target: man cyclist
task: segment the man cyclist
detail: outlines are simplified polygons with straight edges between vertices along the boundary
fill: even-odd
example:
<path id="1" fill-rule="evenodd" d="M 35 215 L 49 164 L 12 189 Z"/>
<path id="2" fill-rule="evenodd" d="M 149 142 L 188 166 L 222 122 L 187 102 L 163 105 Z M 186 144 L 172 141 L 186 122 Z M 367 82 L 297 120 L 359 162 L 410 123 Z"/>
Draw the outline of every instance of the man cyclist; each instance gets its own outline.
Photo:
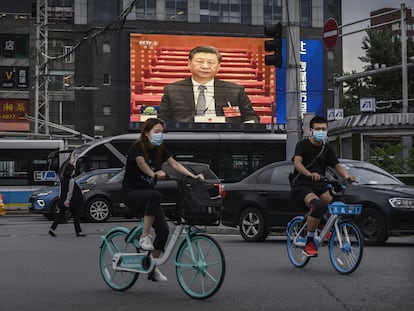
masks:
<path id="1" fill-rule="evenodd" d="M 304 254 L 309 257 L 313 257 L 319 255 L 314 243 L 314 238 L 315 232 L 319 225 L 325 225 L 326 219 L 324 216 L 327 212 L 328 205 L 333 198 L 330 193 L 326 182 L 320 179 L 325 175 L 327 166 L 335 168 L 338 173 L 346 180 L 355 181 L 355 177 L 348 174 L 344 167 L 340 164 L 333 148 L 326 143 L 327 137 L 328 124 L 326 119 L 316 115 L 310 122 L 311 137 L 302 140 L 297 143 L 293 159 L 295 169 L 292 182 L 292 198 L 300 200 L 300 205 L 304 203 L 309 209 L 307 220 L 307 240 L 304 250 Z"/>

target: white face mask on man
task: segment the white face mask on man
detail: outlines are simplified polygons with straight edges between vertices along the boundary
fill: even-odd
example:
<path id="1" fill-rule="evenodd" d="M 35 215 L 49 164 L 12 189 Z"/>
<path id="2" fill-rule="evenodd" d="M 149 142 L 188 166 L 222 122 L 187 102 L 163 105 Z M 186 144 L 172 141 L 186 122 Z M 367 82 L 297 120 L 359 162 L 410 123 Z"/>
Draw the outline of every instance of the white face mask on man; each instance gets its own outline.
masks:
<path id="1" fill-rule="evenodd" d="M 314 130 L 313 133 L 313 137 L 316 141 L 321 142 L 325 142 L 327 138 L 327 131 L 321 130 Z"/>

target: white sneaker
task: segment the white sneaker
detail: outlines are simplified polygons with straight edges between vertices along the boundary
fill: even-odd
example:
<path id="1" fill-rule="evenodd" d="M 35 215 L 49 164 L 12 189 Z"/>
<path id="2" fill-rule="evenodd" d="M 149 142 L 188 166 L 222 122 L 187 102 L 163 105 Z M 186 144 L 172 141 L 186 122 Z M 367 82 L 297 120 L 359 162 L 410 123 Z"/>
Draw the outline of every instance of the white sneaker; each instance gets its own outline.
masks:
<path id="1" fill-rule="evenodd" d="M 154 281 L 163 282 L 167 282 L 168 280 L 166 276 L 162 274 L 158 267 L 155 267 L 152 273 L 150 274 L 149 279 L 153 280 Z"/>
<path id="2" fill-rule="evenodd" d="M 147 236 L 141 236 L 139 241 L 139 245 L 142 250 L 151 251 L 155 250 L 151 240 L 151 236 L 149 235 L 145 235 Z"/>

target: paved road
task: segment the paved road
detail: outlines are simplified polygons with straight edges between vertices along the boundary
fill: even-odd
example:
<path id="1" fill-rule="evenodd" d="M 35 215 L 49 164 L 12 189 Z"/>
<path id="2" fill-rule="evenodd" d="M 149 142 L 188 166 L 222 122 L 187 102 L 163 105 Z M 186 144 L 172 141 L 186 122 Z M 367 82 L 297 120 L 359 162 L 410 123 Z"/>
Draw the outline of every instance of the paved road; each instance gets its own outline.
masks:
<path id="1" fill-rule="evenodd" d="M 157 310 L 209 310 L 306 310 L 365 311 L 414 310 L 414 237 L 392 238 L 386 246 L 365 248 L 363 261 L 356 272 L 347 276 L 340 275 L 330 265 L 326 246 L 322 249 L 319 258 L 313 259 L 305 269 L 294 268 L 287 258 L 284 238 L 274 236 L 262 243 L 246 243 L 237 235 L 214 235 L 222 247 L 226 257 L 227 268 L 225 280 L 221 289 L 214 297 L 205 301 L 196 301 L 186 296 L 177 285 L 172 259 L 162 269 L 170 281 L 165 284 L 149 282 L 142 275 L 133 287 L 125 292 L 117 292 L 108 288 L 102 280 L 98 267 L 99 237 L 110 228 L 119 225 L 132 227 L 134 222 L 113 222 L 105 224 L 83 224 L 83 229 L 89 235 L 83 239 L 75 237 L 72 223 L 58 227 L 59 238 L 51 238 L 46 234 L 50 223 L 39 216 L 8 216 L 0 218 L 1 263 L 0 268 L 0 310 L 39 310 L 43 311 L 90 310 L 102 311 Z"/>

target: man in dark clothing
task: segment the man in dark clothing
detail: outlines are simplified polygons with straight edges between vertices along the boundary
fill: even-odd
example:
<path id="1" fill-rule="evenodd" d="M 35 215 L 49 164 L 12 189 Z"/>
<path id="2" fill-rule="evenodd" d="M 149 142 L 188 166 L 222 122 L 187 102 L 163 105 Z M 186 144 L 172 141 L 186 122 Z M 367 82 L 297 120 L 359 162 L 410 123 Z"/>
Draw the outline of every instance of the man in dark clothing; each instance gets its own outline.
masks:
<path id="1" fill-rule="evenodd" d="M 295 168 L 292 184 L 292 197 L 297 199 L 304 203 L 310 210 L 307 219 L 307 240 L 304 252 L 305 255 L 310 257 L 317 256 L 318 253 L 314 243 L 314 234 L 327 210 L 327 206 L 331 202 L 333 198 L 330 193 L 326 182 L 320 179 L 325 175 L 327 166 L 335 168 L 342 177 L 347 180 L 355 181 L 355 177 L 349 175 L 345 168 L 340 164 L 333 148 L 326 143 L 328 126 L 327 120 L 322 117 L 316 116 L 310 121 L 310 128 L 312 135 L 310 138 L 304 139 L 297 143 L 293 160 Z"/>

